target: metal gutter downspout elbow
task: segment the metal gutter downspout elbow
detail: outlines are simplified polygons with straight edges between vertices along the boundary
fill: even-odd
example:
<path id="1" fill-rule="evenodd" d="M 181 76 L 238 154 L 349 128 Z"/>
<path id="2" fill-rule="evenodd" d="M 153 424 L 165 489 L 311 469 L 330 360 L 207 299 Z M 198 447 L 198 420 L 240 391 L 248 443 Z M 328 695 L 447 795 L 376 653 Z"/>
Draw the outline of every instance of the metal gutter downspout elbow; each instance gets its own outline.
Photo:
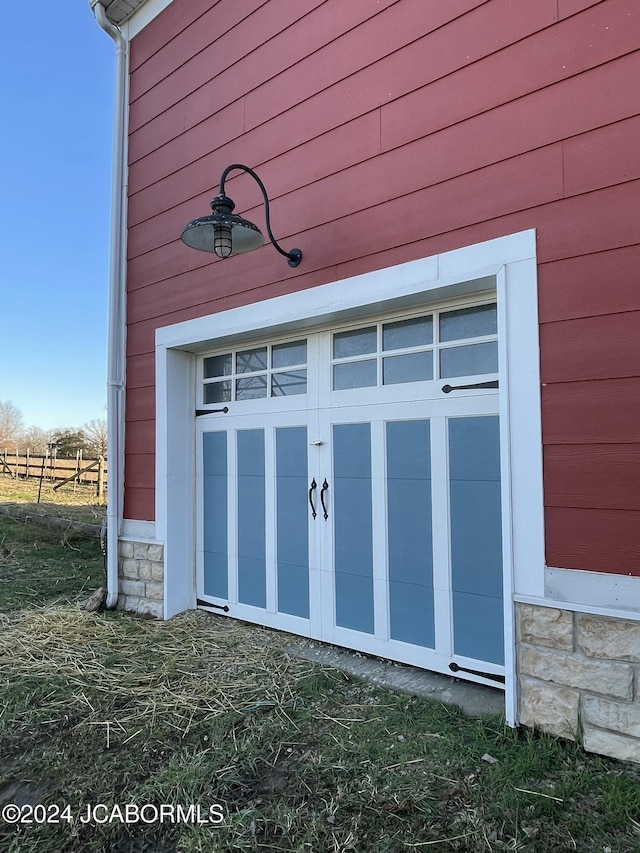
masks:
<path id="1" fill-rule="evenodd" d="M 115 42 L 115 86 L 111 223 L 108 337 L 107 412 L 108 429 L 107 448 L 109 471 L 107 514 L 107 608 L 114 608 L 118 600 L 118 543 L 123 512 L 124 456 L 125 302 L 126 274 L 126 224 L 127 178 L 126 150 L 128 79 L 128 43 L 118 27 L 107 18 L 105 7 L 99 0 L 89 0 L 89 4 L 99 25 Z"/>

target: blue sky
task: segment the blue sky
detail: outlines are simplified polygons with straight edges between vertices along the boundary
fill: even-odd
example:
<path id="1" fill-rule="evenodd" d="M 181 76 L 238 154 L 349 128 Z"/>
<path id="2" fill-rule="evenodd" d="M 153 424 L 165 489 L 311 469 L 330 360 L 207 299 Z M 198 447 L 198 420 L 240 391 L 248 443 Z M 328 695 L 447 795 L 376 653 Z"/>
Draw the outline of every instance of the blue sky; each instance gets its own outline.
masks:
<path id="1" fill-rule="evenodd" d="M 106 417 L 106 361 L 114 56 L 113 42 L 96 23 L 86 0 L 53 4 L 48 0 L 3 4 L 3 48 L 0 52 L 0 102 L 2 121 L 0 136 L 0 365 L 0 402 L 12 401 L 22 412 L 26 426 L 50 428 L 79 427 L 90 419 Z"/>

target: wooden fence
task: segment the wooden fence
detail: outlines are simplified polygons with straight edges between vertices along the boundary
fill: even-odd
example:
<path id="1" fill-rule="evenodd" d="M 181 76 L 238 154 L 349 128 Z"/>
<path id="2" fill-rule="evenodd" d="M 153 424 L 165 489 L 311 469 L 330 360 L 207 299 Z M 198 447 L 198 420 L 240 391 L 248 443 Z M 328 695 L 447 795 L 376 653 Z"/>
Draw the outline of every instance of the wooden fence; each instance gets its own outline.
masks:
<path id="1" fill-rule="evenodd" d="M 55 483 L 54 490 L 68 482 L 95 485 L 97 497 L 103 497 L 107 484 L 107 462 L 102 456 L 96 459 L 84 458 L 82 452 L 78 451 L 75 458 L 59 458 L 54 450 L 44 456 L 30 453 L 29 448 L 25 451 L 9 451 L 5 448 L 0 454 L 0 473 L 16 478 L 26 479 L 31 478 L 41 479 Z"/>

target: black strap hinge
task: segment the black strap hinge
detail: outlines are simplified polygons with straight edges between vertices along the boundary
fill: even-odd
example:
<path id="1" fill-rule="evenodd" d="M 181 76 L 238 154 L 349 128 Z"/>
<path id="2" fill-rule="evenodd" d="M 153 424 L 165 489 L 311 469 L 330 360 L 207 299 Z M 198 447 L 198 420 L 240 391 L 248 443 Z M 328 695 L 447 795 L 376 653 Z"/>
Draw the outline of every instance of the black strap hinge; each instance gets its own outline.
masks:
<path id="1" fill-rule="evenodd" d="M 195 416 L 197 417 L 214 413 L 228 413 L 229 409 L 225 406 L 224 408 L 220 409 L 196 409 Z"/>
<path id="2" fill-rule="evenodd" d="M 497 674 L 484 672 L 472 669 L 465 668 L 460 666 L 454 662 L 449 663 L 449 669 L 454 673 L 461 671 L 488 679 L 503 684 L 505 683 L 505 676 Z"/>
<path id="3" fill-rule="evenodd" d="M 447 394 L 455 390 L 484 389 L 496 389 L 500 386 L 498 380 L 492 380 L 494 381 L 481 382 L 472 384 L 453 386 L 447 384 L 442 387 L 442 392 Z"/>
<path id="4" fill-rule="evenodd" d="M 197 599 L 197 606 L 200 606 L 209 608 L 213 608 L 222 610 L 226 613 L 229 612 L 229 605 L 221 605 L 209 602 L 201 599 Z"/>

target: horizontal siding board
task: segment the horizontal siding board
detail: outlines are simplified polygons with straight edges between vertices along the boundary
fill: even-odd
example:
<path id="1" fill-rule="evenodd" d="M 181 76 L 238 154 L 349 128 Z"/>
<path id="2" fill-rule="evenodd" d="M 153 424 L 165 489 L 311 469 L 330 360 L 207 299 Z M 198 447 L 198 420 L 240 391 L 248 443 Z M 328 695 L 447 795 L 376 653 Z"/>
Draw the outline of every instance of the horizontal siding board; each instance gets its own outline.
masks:
<path id="1" fill-rule="evenodd" d="M 142 488 L 132 485 L 134 481 L 132 474 L 127 478 L 127 471 L 125 468 L 125 487 L 124 508 L 123 517 L 127 519 L 145 521 L 153 521 L 155 517 L 155 492 L 153 488 Z"/>
<path id="2" fill-rule="evenodd" d="M 640 512 L 549 507 L 545 513 L 546 549 L 546 564 L 558 568 L 571 568 L 617 574 L 640 575 Z"/>
<path id="3" fill-rule="evenodd" d="M 549 210 L 546 218 L 544 235 L 540 234 L 538 260 L 541 264 L 548 260 L 564 258 L 637 244 L 640 236 L 640 180 L 564 199 L 563 203 Z"/>
<path id="4" fill-rule="evenodd" d="M 128 421 L 126 428 L 126 452 L 130 454 L 150 454 L 154 452 L 155 444 L 155 419 L 141 421 Z"/>
<path id="5" fill-rule="evenodd" d="M 134 421 L 147 421 L 155 417 L 155 386 L 144 386 L 135 388 L 127 388 L 125 408 L 126 418 L 127 422 Z"/>
<path id="6" fill-rule="evenodd" d="M 572 195 L 640 178 L 640 116 L 636 115 L 626 121 L 618 122 L 567 141 L 564 145 L 564 176 L 565 194 Z M 636 89 L 636 109 L 640 113 L 640 91 Z M 640 81 L 640 51 L 637 55 L 638 63 L 636 78 Z"/>
<path id="7" fill-rule="evenodd" d="M 568 320 L 542 325 L 540 329 L 541 369 L 542 382 L 551 383 L 630 377 L 640 377 L 640 311 L 634 311 L 580 319 Z"/>
<path id="8" fill-rule="evenodd" d="M 539 317 L 541 323 L 580 318 L 610 313 L 640 310 L 640 244 L 609 251 L 597 252 L 538 265 Z"/>
<path id="9" fill-rule="evenodd" d="M 136 487 L 152 489 L 155 481 L 155 457 L 154 453 L 146 453 L 142 454 L 125 452 L 125 483 L 127 478 L 136 483 Z"/>
<path id="10" fill-rule="evenodd" d="M 640 378 L 631 378 L 550 384 L 542 387 L 542 424 L 544 445 L 561 444 L 636 444 L 640 435 Z"/>
<path id="11" fill-rule="evenodd" d="M 131 355 L 127 360 L 126 380 L 127 388 L 138 388 L 146 386 L 153 385 L 155 378 L 155 358 L 154 353 L 146 353 L 139 355 Z"/>
<path id="12" fill-rule="evenodd" d="M 590 445 L 556 445 L 544 447 L 545 494 L 545 504 L 550 507 L 628 510 L 640 511 L 640 444 L 611 445 L 594 444 Z"/>

